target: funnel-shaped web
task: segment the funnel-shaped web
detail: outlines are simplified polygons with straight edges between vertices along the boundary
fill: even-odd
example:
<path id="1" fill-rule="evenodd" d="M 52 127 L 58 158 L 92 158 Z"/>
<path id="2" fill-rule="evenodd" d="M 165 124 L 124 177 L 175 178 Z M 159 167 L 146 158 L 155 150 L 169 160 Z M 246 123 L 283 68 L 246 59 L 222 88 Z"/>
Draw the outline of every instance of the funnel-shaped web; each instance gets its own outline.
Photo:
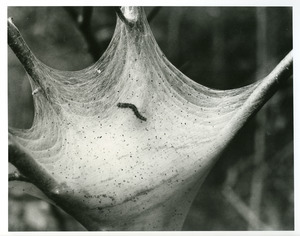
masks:
<path id="1" fill-rule="evenodd" d="M 31 65 L 32 70 L 27 70 L 33 91 L 35 114 L 33 125 L 29 130 L 18 130 L 10 127 L 10 161 L 54 202 L 73 216 L 89 229 L 124 229 L 139 230 L 180 229 L 188 209 L 204 178 L 223 149 L 252 114 L 260 108 L 278 86 L 286 69 L 290 69 L 291 55 L 287 56 L 269 76 L 260 81 L 245 87 L 223 91 L 210 89 L 194 82 L 184 75 L 168 61 L 157 45 L 147 22 L 143 9 L 137 8 L 123 8 L 122 20 L 118 18 L 115 32 L 108 48 L 101 58 L 93 65 L 81 71 L 60 71 L 50 68 L 34 57 L 28 48 L 22 52 L 29 56 L 21 63 Z M 14 35 L 19 33 L 10 20 L 9 22 L 10 45 L 13 50 L 18 46 L 13 43 Z M 19 42 L 24 43 L 19 36 Z"/>

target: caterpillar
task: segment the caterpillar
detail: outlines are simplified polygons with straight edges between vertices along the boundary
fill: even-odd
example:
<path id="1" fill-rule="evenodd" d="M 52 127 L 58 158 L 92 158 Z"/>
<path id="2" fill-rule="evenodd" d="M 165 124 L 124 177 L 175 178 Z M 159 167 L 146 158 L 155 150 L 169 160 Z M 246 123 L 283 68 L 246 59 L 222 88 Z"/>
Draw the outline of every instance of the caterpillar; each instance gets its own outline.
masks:
<path id="1" fill-rule="evenodd" d="M 134 113 L 137 118 L 143 121 L 145 121 L 148 119 L 146 118 L 140 114 L 137 108 L 134 104 L 128 103 L 119 103 L 116 105 L 120 108 L 130 108 Z"/>

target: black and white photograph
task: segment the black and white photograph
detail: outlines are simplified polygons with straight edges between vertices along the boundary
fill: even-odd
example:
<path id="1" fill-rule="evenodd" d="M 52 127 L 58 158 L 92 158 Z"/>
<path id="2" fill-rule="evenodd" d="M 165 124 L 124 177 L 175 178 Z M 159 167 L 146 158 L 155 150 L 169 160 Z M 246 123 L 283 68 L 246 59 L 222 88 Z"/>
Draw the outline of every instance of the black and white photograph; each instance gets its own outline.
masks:
<path id="1" fill-rule="evenodd" d="M 6 6 L 7 17 L 6 38 L 7 82 L 7 124 L 4 135 L 8 141 L 3 155 L 5 172 L 8 168 L 8 200 L 6 210 L 8 233 L 26 232 L 99 231 L 184 232 L 246 232 L 283 232 L 276 235 L 297 235 L 295 201 L 296 163 L 294 149 L 297 145 L 295 137 L 295 87 L 293 59 L 299 55 L 294 54 L 295 32 L 294 8 L 293 4 L 226 6 L 189 6 L 103 6 L 99 5 L 59 6 L 34 6 L 16 5 Z"/>

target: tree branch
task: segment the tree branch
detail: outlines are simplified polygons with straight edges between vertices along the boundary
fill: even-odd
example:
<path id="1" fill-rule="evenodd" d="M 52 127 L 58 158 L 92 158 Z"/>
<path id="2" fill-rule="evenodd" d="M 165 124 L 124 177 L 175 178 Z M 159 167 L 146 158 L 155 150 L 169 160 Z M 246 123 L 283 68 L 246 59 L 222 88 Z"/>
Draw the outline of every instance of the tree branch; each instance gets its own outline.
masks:
<path id="1" fill-rule="evenodd" d="M 259 215 L 258 215 L 241 199 L 233 189 L 239 177 L 239 174 L 241 170 L 239 165 L 236 165 L 228 170 L 227 172 L 227 176 L 225 182 L 222 192 L 223 195 L 226 199 L 232 206 L 244 219 L 248 224 L 251 227 L 256 229 L 258 225 L 263 228 L 266 229 L 270 229 L 270 226 L 267 225 L 261 221 Z M 244 168 L 244 166 L 241 167 Z"/>
<path id="2" fill-rule="evenodd" d="M 256 117 L 256 128 L 254 134 L 254 144 L 253 163 L 255 168 L 253 169 L 250 190 L 249 208 L 253 211 L 259 218 L 261 214 L 261 210 L 262 198 L 264 187 L 264 179 L 266 175 L 266 169 L 264 164 L 266 152 L 266 139 L 265 137 L 267 117 L 267 112 L 266 107 L 258 113 Z M 256 9 L 256 13 L 257 29 L 256 31 L 257 45 L 256 53 L 257 69 L 259 75 L 265 74 L 265 68 L 262 66 L 268 61 L 267 44 L 268 40 L 267 27 L 267 14 L 266 9 L 262 7 Z M 247 226 L 249 230 L 259 230 L 261 225 L 251 225 Z"/>
<path id="3" fill-rule="evenodd" d="M 26 43 L 17 27 L 13 24 L 13 20 L 10 16 L 10 18 L 8 18 L 8 44 L 22 64 L 26 71 L 31 77 L 34 81 L 38 83 L 40 75 L 37 65 L 39 62 L 37 58 L 34 55 Z"/>
<path id="4" fill-rule="evenodd" d="M 123 6 L 121 7 L 114 7 L 114 9 L 117 15 L 121 21 L 125 23 L 129 28 L 131 28 L 135 26 L 139 27 L 145 24 L 146 16 L 142 8 L 140 7 L 127 6 Z"/>
<path id="5" fill-rule="evenodd" d="M 285 81 L 289 79 L 293 72 L 293 50 L 291 50 L 277 65 L 270 74 L 260 81 L 257 82 L 257 86 L 255 89 L 242 106 L 232 118 L 231 121 L 222 131 L 223 138 L 230 142 L 233 137 L 250 118 L 254 116 L 257 112 L 270 98 L 282 85 Z"/>
<path id="6" fill-rule="evenodd" d="M 120 19 L 120 20 L 126 24 L 127 25 L 131 27 L 132 26 L 134 25 L 129 21 L 127 19 L 124 15 L 123 12 L 122 12 L 120 7 L 114 7 L 114 9 L 117 15 Z"/>
<path id="7" fill-rule="evenodd" d="M 262 226 L 265 229 L 270 229 L 270 226 L 269 226 L 262 222 L 254 212 L 247 206 L 233 190 L 229 187 L 225 188 L 222 190 L 223 195 L 227 200 L 233 207 L 246 221 L 246 222 L 254 228 L 258 225 Z"/>
<path id="8" fill-rule="evenodd" d="M 27 177 L 21 174 L 16 171 L 14 172 L 9 174 L 8 176 L 8 180 L 11 181 L 20 181 L 32 183 Z"/>
<path id="9" fill-rule="evenodd" d="M 270 88 L 272 92 L 273 92 L 271 88 L 273 87 L 277 87 L 276 88 L 288 79 L 289 79 L 293 72 L 293 50 L 291 50 L 276 66 L 270 74 L 264 79 L 262 83 L 266 89 Z M 267 92 L 269 91 L 264 91 Z"/>
<path id="10" fill-rule="evenodd" d="M 37 186 L 41 190 L 45 193 L 50 193 L 56 189 L 59 185 L 55 179 L 33 158 L 25 151 L 22 148 L 14 139 L 13 135 L 9 135 L 9 162 L 13 164 L 17 168 L 22 171 L 22 173 L 31 181 L 27 181 Z M 11 180 L 15 180 L 18 178 L 22 178 L 24 176 L 10 175 Z"/>
<path id="11" fill-rule="evenodd" d="M 82 14 L 78 16 L 82 16 L 82 18 L 81 27 L 83 28 L 85 27 L 90 28 L 91 24 L 91 22 L 93 11 L 94 8 L 92 7 L 83 7 L 82 12 Z"/>
<path id="12" fill-rule="evenodd" d="M 82 9 L 82 13 L 78 14 L 74 8 L 75 7 L 64 7 L 65 11 L 67 12 L 74 22 L 74 23 L 86 42 L 88 48 L 88 52 L 90 53 L 93 58 L 94 62 L 98 60 L 103 49 L 98 43 L 91 29 L 91 22 L 93 10 L 93 7 L 83 7 Z"/>

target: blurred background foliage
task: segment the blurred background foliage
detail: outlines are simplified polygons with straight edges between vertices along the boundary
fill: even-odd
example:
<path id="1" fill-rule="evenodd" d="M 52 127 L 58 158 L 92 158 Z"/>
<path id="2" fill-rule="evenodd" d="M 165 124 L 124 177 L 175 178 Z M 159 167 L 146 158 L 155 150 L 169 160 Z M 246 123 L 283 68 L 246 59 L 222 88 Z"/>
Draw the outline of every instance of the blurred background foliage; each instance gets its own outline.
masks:
<path id="1" fill-rule="evenodd" d="M 294 198 L 293 194 L 294 178 L 293 153 L 293 82 L 290 78 L 254 118 L 239 133 L 223 154 L 207 178 L 192 206 L 182 230 L 294 230 Z M 159 45 L 171 62 L 190 78 L 206 86 L 218 89 L 228 89 L 247 85 L 267 75 L 272 69 L 292 48 L 292 8 L 284 7 L 249 8 L 239 7 L 146 7 L 146 12 L 151 19 L 150 26 Z M 8 16 L 13 17 L 16 24 L 29 46 L 40 60 L 52 67 L 63 70 L 80 70 L 92 64 L 103 52 L 109 43 L 114 31 L 116 18 L 113 8 L 107 7 L 81 8 L 83 7 L 8 7 Z M 77 222 L 57 208 L 37 199 L 14 192 L 9 192 L 9 231 L 60 230 L 85 230 Z M 9 126 L 21 128 L 30 128 L 33 117 L 31 89 L 24 70 L 12 51 L 8 49 L 8 105 Z M 80 27 L 78 23 L 84 13 L 91 17 L 90 28 Z"/>

